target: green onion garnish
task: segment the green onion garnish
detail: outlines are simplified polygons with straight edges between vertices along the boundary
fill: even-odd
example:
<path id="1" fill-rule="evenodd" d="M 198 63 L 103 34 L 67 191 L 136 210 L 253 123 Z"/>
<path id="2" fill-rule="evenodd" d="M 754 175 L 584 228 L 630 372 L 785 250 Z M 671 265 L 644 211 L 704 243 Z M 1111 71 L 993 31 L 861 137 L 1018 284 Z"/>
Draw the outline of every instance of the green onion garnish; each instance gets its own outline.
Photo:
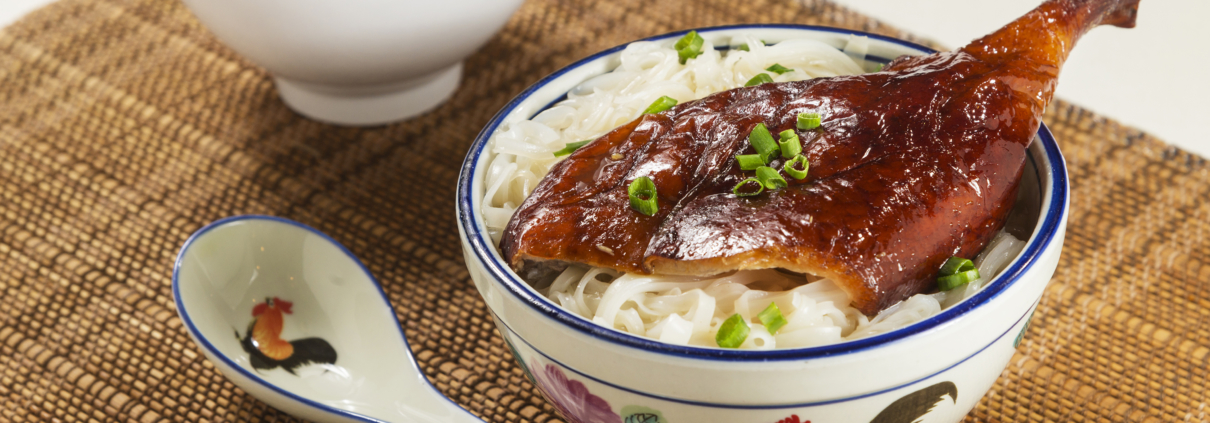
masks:
<path id="1" fill-rule="evenodd" d="M 695 58 L 702 53 L 702 48 L 705 40 L 697 34 L 696 31 L 690 31 L 677 41 L 673 48 L 678 52 L 680 64 L 685 64 L 688 59 Z"/>
<path id="2" fill-rule="evenodd" d="M 788 323 L 780 311 L 776 303 L 770 303 L 770 305 L 761 312 L 757 316 L 762 323 L 766 328 L 770 334 L 775 334 L 782 327 Z"/>
<path id="3" fill-rule="evenodd" d="M 755 196 L 761 194 L 765 189 L 763 184 L 756 178 L 750 177 L 736 184 L 732 193 L 739 197 Z M 751 186 L 755 184 L 755 190 L 743 191 L 744 186 Z"/>
<path id="4" fill-rule="evenodd" d="M 876 70 L 873 72 L 879 72 L 883 70 L 885 66 L 885 64 L 881 63 L 879 63 Z"/>
<path id="5" fill-rule="evenodd" d="M 760 73 L 745 83 L 744 87 L 748 87 L 773 82 L 772 78 L 768 74 L 764 73 Z"/>
<path id="6" fill-rule="evenodd" d="M 725 348 L 738 348 L 746 339 L 750 331 L 749 327 L 740 314 L 733 314 L 721 324 L 716 335 L 716 341 L 719 346 Z"/>
<path id="7" fill-rule="evenodd" d="M 977 269 L 973 270 L 961 272 L 951 275 L 938 278 L 938 286 L 941 291 L 947 291 L 959 287 L 975 280 L 979 279 L 979 273 Z"/>
<path id="8" fill-rule="evenodd" d="M 765 69 L 765 70 L 773 72 L 780 75 L 793 70 L 776 63 Z"/>
<path id="9" fill-rule="evenodd" d="M 809 130 L 817 128 L 821 125 L 821 116 L 817 113 L 799 113 L 797 117 L 797 127 L 802 130 Z"/>
<path id="10" fill-rule="evenodd" d="M 798 180 L 802 180 L 805 179 L 808 173 L 809 163 L 804 155 L 798 154 L 793 158 L 785 162 L 782 169 L 790 176 Z"/>
<path id="11" fill-rule="evenodd" d="M 669 109 L 679 103 L 677 100 L 667 96 L 662 96 L 651 104 L 642 114 L 653 114 L 662 112 Z"/>
<path id="12" fill-rule="evenodd" d="M 782 158 L 790 159 L 802 152 L 802 148 L 799 138 L 793 129 L 787 129 L 779 134 L 779 140 L 778 144 L 780 149 Z"/>
<path id="13" fill-rule="evenodd" d="M 559 157 L 563 156 L 568 155 L 575 151 L 581 147 L 591 142 L 593 140 L 586 140 L 582 141 L 574 142 L 570 143 L 566 143 L 564 148 L 553 153 L 554 157 Z"/>
<path id="14" fill-rule="evenodd" d="M 767 164 L 771 158 L 773 153 L 780 149 L 774 140 L 770 132 L 764 123 L 758 123 L 752 130 L 749 135 L 749 142 Z"/>
<path id="15" fill-rule="evenodd" d="M 634 180 L 629 186 L 628 191 L 631 208 L 638 212 L 648 216 L 652 216 L 658 211 L 657 196 L 656 188 L 653 181 L 649 177 L 643 176 Z"/>
<path id="16" fill-rule="evenodd" d="M 972 261 L 968 259 L 957 257 L 950 257 L 942 266 L 939 271 L 939 276 L 946 276 L 969 270 L 976 269 Z"/>
<path id="17" fill-rule="evenodd" d="M 941 291 L 947 291 L 976 280 L 980 277 L 978 270 L 971 260 L 957 257 L 950 257 L 942 266 L 938 274 L 938 286 Z"/>
<path id="18" fill-rule="evenodd" d="M 774 168 L 766 166 L 760 166 L 756 171 L 756 177 L 764 187 L 771 190 L 787 187 L 788 183 Z"/>
<path id="19" fill-rule="evenodd" d="M 754 170 L 766 164 L 765 160 L 758 154 L 752 154 L 748 155 L 737 155 L 736 158 L 742 170 Z"/>

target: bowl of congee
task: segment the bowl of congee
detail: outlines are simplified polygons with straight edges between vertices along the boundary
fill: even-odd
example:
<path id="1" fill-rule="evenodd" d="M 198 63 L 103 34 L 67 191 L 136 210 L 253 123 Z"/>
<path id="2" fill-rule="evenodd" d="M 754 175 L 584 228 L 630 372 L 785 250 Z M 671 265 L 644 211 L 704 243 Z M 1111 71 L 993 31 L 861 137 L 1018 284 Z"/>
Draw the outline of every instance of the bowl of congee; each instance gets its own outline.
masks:
<path id="1" fill-rule="evenodd" d="M 465 160 L 457 189 L 459 227 L 469 273 L 514 356 L 544 396 L 569 422 L 951 422 L 963 419 L 1006 367 L 1058 262 L 1068 213 L 1068 183 L 1063 157 L 1041 117 L 1072 39 L 1096 24 L 1132 25 L 1134 3 L 1049 1 L 1010 25 L 955 51 L 939 53 L 906 41 L 841 29 L 791 25 L 743 25 L 680 31 L 625 44 L 587 57 L 538 81 L 507 104 L 478 135 Z"/>

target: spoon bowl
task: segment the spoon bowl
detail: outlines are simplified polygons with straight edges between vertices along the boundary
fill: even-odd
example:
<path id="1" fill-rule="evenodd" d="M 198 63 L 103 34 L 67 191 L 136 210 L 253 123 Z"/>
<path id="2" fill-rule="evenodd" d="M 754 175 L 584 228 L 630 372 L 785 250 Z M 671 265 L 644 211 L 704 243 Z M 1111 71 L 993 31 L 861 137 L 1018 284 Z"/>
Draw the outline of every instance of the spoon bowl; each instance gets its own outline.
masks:
<path id="1" fill-rule="evenodd" d="M 320 421 L 378 422 L 383 421 L 422 421 L 426 422 L 481 421 L 437 391 L 419 370 L 392 307 L 373 276 L 352 253 L 327 235 L 300 223 L 281 218 L 255 215 L 225 218 L 200 229 L 187 240 L 177 257 L 173 275 L 173 293 L 177 310 L 191 337 L 210 361 L 237 386 L 274 407 L 302 418 Z"/>

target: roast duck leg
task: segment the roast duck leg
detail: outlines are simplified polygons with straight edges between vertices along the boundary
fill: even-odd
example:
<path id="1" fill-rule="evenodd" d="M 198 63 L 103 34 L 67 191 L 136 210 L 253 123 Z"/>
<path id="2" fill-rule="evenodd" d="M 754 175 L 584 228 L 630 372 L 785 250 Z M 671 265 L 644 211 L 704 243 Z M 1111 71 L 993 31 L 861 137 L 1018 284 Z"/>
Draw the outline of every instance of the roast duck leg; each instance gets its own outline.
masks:
<path id="1" fill-rule="evenodd" d="M 523 278 L 540 278 L 573 262 L 642 274 L 711 275 L 742 269 L 778 268 L 830 278 L 851 295 L 854 306 L 869 316 L 911 295 L 935 289 L 938 269 L 950 256 L 972 258 L 1002 228 L 1016 198 L 1028 148 L 1055 87 L 1060 68 L 1080 35 L 1099 24 L 1133 27 L 1138 0 L 1050 0 L 1003 28 L 956 51 L 895 59 L 879 72 L 731 89 L 655 114 L 647 114 L 598 138 L 555 165 L 513 216 L 500 240 L 503 256 Z M 736 196 L 732 189 L 753 172 L 740 170 L 735 156 L 753 153 L 748 134 L 761 122 L 773 133 L 795 129 L 811 167 L 805 180 L 788 179 L 789 187 L 749 197 Z M 628 185 L 644 175 L 656 184 L 658 211 L 649 217 L 629 207 Z M 796 129 L 796 116 L 804 112 L 821 114 L 822 126 L 811 130 Z M 780 170 L 782 163 L 776 159 L 769 165 Z"/>

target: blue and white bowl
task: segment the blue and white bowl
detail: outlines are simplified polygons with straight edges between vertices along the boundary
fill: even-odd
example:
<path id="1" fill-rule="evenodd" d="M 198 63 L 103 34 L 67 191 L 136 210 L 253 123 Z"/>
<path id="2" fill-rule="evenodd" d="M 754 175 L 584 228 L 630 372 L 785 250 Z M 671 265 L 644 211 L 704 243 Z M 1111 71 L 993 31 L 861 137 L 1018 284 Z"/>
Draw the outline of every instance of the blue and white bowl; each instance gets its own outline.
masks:
<path id="1" fill-rule="evenodd" d="M 902 329 L 854 341 L 820 347 L 755 351 L 676 346 L 608 329 L 560 308 L 529 286 L 507 266 L 489 235 L 480 211 L 487 165 L 493 155 L 488 142 L 504 124 L 531 118 L 585 80 L 611 70 L 624 45 L 601 52 L 562 69 L 536 83 L 507 104 L 481 132 L 468 153 L 459 179 L 457 211 L 464 252 L 473 280 L 491 310 L 500 331 L 536 385 L 570 422 L 844 422 L 901 421 L 952 422 L 961 420 L 985 394 L 1008 363 L 1057 264 L 1068 214 L 1068 183 L 1063 157 L 1047 128 L 1042 126 L 1030 148 L 1018 206 L 1033 220 L 1031 233 L 1021 254 L 982 291 L 928 319 Z M 699 29 L 698 34 L 717 45 L 725 45 L 734 35 L 747 34 L 772 42 L 793 38 L 813 38 L 841 48 L 852 34 L 870 37 L 870 56 L 886 59 L 933 52 L 924 46 L 881 36 L 831 28 L 782 25 L 754 25 Z M 672 44 L 685 33 L 677 32 L 647 39 Z"/>

